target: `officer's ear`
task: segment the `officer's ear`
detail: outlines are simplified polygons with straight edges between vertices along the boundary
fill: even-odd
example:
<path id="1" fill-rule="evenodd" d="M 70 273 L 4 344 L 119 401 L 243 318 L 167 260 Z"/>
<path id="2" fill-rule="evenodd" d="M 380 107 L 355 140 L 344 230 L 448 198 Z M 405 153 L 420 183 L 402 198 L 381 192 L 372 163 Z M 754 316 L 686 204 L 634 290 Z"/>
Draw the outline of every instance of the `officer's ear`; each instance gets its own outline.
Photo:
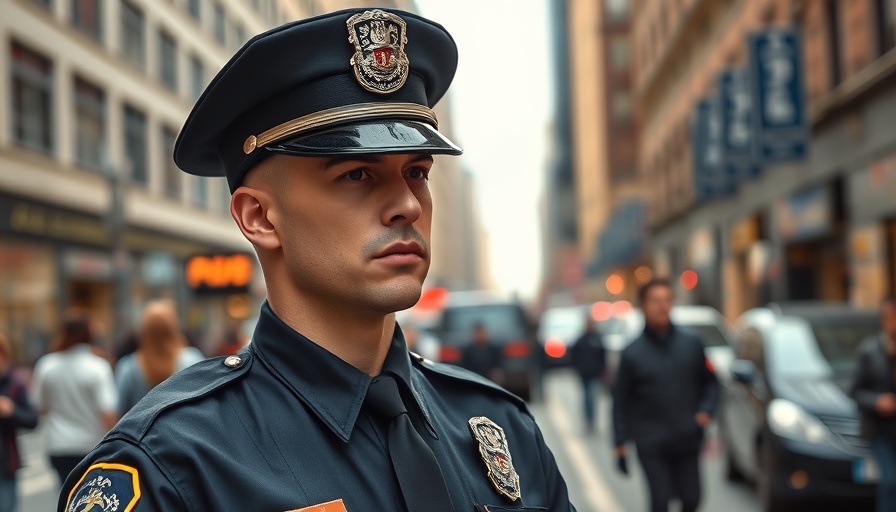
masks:
<path id="1" fill-rule="evenodd" d="M 231 214 L 243 234 L 255 247 L 268 250 L 275 250 L 281 248 L 281 241 L 272 218 L 271 206 L 275 203 L 272 195 L 263 190 L 244 185 L 235 190 L 231 199 Z"/>

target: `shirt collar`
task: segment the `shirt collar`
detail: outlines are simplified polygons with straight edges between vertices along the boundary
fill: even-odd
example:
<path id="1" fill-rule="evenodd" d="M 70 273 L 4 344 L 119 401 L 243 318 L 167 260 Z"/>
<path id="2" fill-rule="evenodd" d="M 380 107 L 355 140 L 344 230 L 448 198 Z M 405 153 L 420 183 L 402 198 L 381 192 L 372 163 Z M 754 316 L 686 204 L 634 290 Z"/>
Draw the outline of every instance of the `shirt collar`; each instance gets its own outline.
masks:
<path id="1" fill-rule="evenodd" d="M 265 301 L 262 307 L 251 345 L 254 352 L 270 369 L 273 373 L 298 395 L 321 420 L 343 441 L 348 442 L 361 409 L 372 378 L 299 333 L 283 322 Z M 435 435 L 427 408 L 422 396 L 413 385 L 410 357 L 401 329 L 397 325 L 381 373 L 394 376 L 405 396 L 412 395 L 431 435 Z"/>
<path id="2" fill-rule="evenodd" d="M 647 338 L 651 341 L 664 344 L 669 341 L 673 337 L 675 330 L 674 325 L 670 323 L 668 330 L 664 333 L 662 333 L 653 329 L 646 325 L 644 332 Z"/>

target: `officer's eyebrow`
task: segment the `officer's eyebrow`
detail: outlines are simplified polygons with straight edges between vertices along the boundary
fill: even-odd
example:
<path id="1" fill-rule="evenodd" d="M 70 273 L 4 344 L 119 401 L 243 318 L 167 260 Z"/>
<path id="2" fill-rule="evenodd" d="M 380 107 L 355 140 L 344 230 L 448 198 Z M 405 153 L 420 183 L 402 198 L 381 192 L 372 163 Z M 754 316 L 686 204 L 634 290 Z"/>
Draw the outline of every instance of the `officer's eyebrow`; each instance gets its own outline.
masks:
<path id="1" fill-rule="evenodd" d="M 338 165 L 349 162 L 360 162 L 364 163 L 377 164 L 383 162 L 383 157 L 379 155 L 365 155 L 349 155 L 332 157 L 325 160 L 320 167 L 320 171 L 326 171 L 331 168 Z M 434 162 L 433 156 L 429 154 L 420 154 L 415 156 L 407 162 L 407 164 L 421 162 Z"/>

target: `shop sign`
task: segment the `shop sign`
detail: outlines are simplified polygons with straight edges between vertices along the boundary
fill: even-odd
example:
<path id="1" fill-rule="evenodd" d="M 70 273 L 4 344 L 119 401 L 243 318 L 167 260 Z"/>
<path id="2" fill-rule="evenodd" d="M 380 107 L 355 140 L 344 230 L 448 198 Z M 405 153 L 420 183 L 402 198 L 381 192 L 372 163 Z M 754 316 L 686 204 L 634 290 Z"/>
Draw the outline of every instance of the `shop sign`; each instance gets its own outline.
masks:
<path id="1" fill-rule="evenodd" d="M 751 35 L 748 39 L 748 69 L 750 75 L 753 111 L 752 119 L 756 141 L 756 158 L 758 162 L 773 163 L 803 160 L 807 157 L 809 134 L 807 120 L 800 38 L 797 29 L 776 27 Z"/>
<path id="2" fill-rule="evenodd" d="M 789 197 L 778 201 L 776 207 L 778 232 L 785 241 L 797 241 L 813 238 L 827 233 L 830 227 L 831 201 L 829 190 L 826 186 L 818 186 L 794 194 Z"/>
<path id="3" fill-rule="evenodd" d="M 228 253 L 230 254 L 197 255 L 188 259 L 185 266 L 185 277 L 187 285 L 199 295 L 248 293 L 252 280 L 255 260 L 249 253 Z"/>
<path id="4" fill-rule="evenodd" d="M 705 201 L 728 196 L 732 194 L 736 185 L 736 176 L 731 175 L 725 164 L 721 111 L 721 103 L 718 95 L 713 94 L 702 99 L 696 105 L 690 121 L 690 136 L 692 147 L 692 160 L 696 201 Z"/>
<path id="5" fill-rule="evenodd" d="M 758 178 L 760 167 L 755 159 L 754 140 L 752 117 L 753 106 L 748 73 L 743 68 L 728 68 L 721 72 L 718 79 L 721 105 L 721 134 L 724 158 L 724 165 L 728 167 L 727 174 L 735 176 L 738 181 L 752 180 Z"/>

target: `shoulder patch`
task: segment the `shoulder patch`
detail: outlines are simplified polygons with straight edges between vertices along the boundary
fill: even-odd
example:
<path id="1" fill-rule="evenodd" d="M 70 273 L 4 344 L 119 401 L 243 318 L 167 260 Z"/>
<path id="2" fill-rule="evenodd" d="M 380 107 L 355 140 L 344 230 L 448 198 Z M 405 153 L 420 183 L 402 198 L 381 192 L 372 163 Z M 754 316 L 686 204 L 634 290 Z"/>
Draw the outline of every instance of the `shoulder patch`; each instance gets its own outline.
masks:
<path id="1" fill-rule="evenodd" d="M 411 357 L 413 365 L 426 371 L 445 377 L 470 384 L 475 386 L 484 387 L 491 391 L 495 392 L 521 408 L 528 410 L 528 406 L 523 399 L 507 390 L 490 380 L 477 374 L 455 365 L 435 362 L 429 360 L 421 357 Z"/>
<path id="2" fill-rule="evenodd" d="M 109 436 L 123 436 L 139 441 L 146 433 L 159 414 L 176 405 L 198 400 L 235 381 L 246 375 L 254 358 L 250 348 L 246 348 L 235 356 L 211 358 L 196 364 L 176 374 L 151 390 L 136 406 L 123 417 Z"/>
<path id="3" fill-rule="evenodd" d="M 98 463 L 89 467 L 70 493 L 66 505 L 65 512 L 129 512 L 135 507 L 141 496 L 138 470 L 130 466 L 114 463 Z"/>

